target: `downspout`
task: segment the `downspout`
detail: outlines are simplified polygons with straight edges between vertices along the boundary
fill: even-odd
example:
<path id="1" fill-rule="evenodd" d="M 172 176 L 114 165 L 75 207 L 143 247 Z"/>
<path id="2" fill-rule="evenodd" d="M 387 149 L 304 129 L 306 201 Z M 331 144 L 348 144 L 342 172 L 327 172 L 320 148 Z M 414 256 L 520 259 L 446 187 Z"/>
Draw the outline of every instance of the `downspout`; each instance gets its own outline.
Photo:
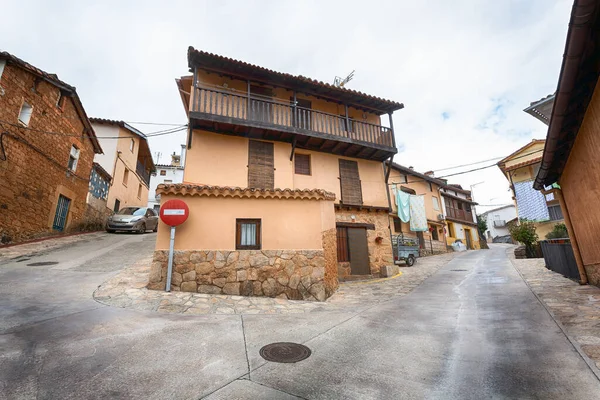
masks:
<path id="1" fill-rule="evenodd" d="M 542 188 L 540 192 L 545 195 L 552 194 L 558 199 L 563 215 L 567 229 L 570 239 L 571 244 L 576 261 L 577 267 L 580 275 L 580 279 L 579 283 L 582 285 L 588 284 L 588 278 L 584 266 L 575 232 L 572 225 L 569 212 L 562 193 L 561 189 L 555 188 L 548 190 Z"/>
<path id="2" fill-rule="evenodd" d="M 386 162 L 383 163 L 385 176 L 384 175 L 385 182 L 385 186 L 388 203 L 389 210 L 388 215 L 388 229 L 390 236 L 390 242 L 392 245 L 392 252 L 393 250 L 393 235 L 390 220 L 390 212 L 394 209 L 392 208 L 390 192 L 388 183 L 392 164 L 394 156 L 392 153 L 386 168 Z M 391 255 L 394 257 L 394 254 Z"/>

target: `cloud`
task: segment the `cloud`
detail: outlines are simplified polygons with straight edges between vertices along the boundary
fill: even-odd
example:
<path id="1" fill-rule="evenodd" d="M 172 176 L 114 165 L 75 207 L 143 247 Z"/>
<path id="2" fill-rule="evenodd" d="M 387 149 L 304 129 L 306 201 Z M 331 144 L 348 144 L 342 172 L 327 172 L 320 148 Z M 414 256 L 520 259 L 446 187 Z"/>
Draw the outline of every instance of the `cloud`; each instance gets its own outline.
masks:
<path id="1" fill-rule="evenodd" d="M 47 71 L 58 73 L 63 80 L 77 87 L 89 115 L 133 121 L 185 123 L 185 114 L 173 79 L 188 73 L 186 50 L 189 45 L 277 70 L 332 82 L 334 77 L 356 70 L 354 78 L 347 87 L 405 103 L 406 108 L 394 114 L 397 143 L 404 147 L 394 160 L 424 171 L 506 155 L 532 139 L 545 137 L 547 127 L 522 111 L 531 101 L 555 92 L 572 0 L 496 1 L 492 0 L 373 1 L 368 3 L 352 0 L 336 2 L 310 1 L 181 1 L 173 3 L 150 0 L 143 5 L 117 1 L 95 2 L 8 1 L 2 4 L 4 18 L 0 27 L 3 48 Z M 511 201 L 507 191 L 508 184 L 496 167 L 451 179 L 466 187 L 483 180 L 474 190 L 480 203 Z M 151 139 L 152 151 L 167 154 L 178 150 L 186 134 Z M 138 126 L 145 132 L 151 131 L 148 126 Z"/>

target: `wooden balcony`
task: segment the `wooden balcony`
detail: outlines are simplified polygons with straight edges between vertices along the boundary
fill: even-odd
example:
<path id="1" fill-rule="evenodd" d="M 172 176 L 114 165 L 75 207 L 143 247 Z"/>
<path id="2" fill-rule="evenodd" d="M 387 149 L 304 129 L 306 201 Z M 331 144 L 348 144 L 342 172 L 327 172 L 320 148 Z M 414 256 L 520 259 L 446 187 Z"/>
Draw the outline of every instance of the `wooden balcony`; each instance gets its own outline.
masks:
<path id="1" fill-rule="evenodd" d="M 298 106 L 292 102 L 257 95 L 200 86 L 194 86 L 189 115 L 191 129 L 199 129 L 259 139 L 289 142 L 295 147 L 353 157 L 382 161 L 397 153 L 393 132 L 390 128 L 355 120 L 345 117 Z"/>
<path id="2" fill-rule="evenodd" d="M 472 212 L 470 211 L 463 210 L 449 207 L 446 207 L 446 216 L 447 218 L 456 220 L 460 222 L 464 222 L 472 224 L 475 223 Z"/>

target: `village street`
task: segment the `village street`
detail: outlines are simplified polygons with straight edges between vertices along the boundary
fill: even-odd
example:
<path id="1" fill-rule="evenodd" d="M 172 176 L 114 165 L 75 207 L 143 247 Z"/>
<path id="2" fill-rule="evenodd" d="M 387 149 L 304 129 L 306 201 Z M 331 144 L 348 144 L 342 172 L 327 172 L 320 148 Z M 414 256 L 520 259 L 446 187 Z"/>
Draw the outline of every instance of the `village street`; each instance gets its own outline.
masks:
<path id="1" fill-rule="evenodd" d="M 273 315 L 223 314 L 187 315 L 112 307 L 95 301 L 92 294 L 99 285 L 152 251 L 155 235 L 119 235 L 93 234 L 80 241 L 31 256 L 0 262 L 0 397 L 4 399 L 59 398 L 214 398 L 355 398 L 365 399 L 396 398 L 556 398 L 585 399 L 600 398 L 600 382 L 542 305 L 537 300 L 506 256 L 507 246 L 495 246 L 489 251 L 466 252 L 452 257 L 440 256 L 445 265 L 408 295 L 392 294 L 376 304 L 365 298 L 366 307 L 357 307 L 354 296 L 344 308 L 344 294 L 330 299 L 337 305 L 330 309 L 326 306 L 301 313 L 281 312 Z M 312 351 L 310 358 L 295 364 L 266 363 L 257 352 L 264 345 L 281 340 L 306 344 Z M 406 273 L 394 279 L 361 285 L 365 297 L 391 286 L 401 288 L 411 274 L 405 267 Z M 437 270 L 433 256 L 420 261 L 413 269 Z M 57 262 L 47 266 L 27 266 L 39 262 Z M 350 284 L 343 284 L 340 292 L 352 292 Z"/>

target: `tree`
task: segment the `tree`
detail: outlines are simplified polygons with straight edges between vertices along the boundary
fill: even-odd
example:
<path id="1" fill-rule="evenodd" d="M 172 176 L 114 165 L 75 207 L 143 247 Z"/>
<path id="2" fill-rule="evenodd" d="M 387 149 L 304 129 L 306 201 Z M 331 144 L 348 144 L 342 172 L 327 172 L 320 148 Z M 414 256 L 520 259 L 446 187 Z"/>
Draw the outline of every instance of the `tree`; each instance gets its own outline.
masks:
<path id="1" fill-rule="evenodd" d="M 487 242 L 485 238 L 485 232 L 487 229 L 487 220 L 482 217 L 483 216 L 477 215 L 477 223 L 479 240 L 481 249 L 489 249 Z"/>
<path id="2" fill-rule="evenodd" d="M 547 239 L 551 239 L 568 238 L 569 236 L 566 226 L 564 223 L 557 223 L 559 224 L 555 224 L 552 231 L 548 233 L 545 237 Z"/>
<path id="3" fill-rule="evenodd" d="M 516 241 L 521 243 L 525 245 L 528 258 L 535 258 L 535 245 L 538 241 L 538 237 L 535 226 L 533 222 L 525 219 L 521 219 L 518 225 L 509 226 L 509 231 L 512 238 Z"/>

